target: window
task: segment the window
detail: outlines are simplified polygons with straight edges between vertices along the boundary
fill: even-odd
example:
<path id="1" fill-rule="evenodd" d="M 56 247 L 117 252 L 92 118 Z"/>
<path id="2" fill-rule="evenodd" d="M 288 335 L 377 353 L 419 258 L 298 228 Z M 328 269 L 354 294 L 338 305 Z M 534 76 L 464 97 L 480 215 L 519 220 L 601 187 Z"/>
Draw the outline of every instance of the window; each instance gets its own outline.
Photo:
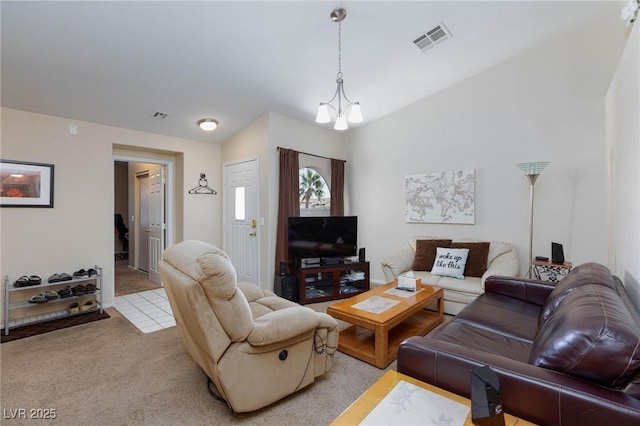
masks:
<path id="1" fill-rule="evenodd" d="M 235 220 L 245 220 L 246 216 L 245 209 L 245 187 L 235 187 Z"/>
<path id="2" fill-rule="evenodd" d="M 299 172 L 299 195 L 301 216 L 330 216 L 330 200 L 331 198 L 329 188 L 323 176 L 317 170 L 307 167 L 302 167 Z"/>

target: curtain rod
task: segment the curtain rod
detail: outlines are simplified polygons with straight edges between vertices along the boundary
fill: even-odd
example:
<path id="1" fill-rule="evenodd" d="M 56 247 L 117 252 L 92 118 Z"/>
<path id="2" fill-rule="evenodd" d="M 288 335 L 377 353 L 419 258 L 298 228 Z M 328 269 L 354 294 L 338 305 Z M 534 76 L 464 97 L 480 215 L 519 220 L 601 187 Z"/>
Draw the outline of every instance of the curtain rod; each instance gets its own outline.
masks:
<path id="1" fill-rule="evenodd" d="M 308 153 L 299 151 L 296 151 L 300 154 L 302 154 L 325 159 L 333 160 L 333 158 L 323 156 L 315 154 Z M 345 163 L 348 161 L 344 160 L 336 159 Z M 278 146 L 277 149 L 278 151 L 282 148 Z M 281 149 L 285 149 L 287 148 L 283 148 Z"/>

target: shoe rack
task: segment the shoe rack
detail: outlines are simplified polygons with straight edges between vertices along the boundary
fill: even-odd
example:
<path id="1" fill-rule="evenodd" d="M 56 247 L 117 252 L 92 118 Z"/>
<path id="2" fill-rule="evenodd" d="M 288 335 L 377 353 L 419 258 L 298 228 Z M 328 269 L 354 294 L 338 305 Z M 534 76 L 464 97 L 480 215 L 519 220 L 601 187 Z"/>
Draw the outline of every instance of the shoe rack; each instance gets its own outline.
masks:
<path id="1" fill-rule="evenodd" d="M 21 287 L 16 287 L 9 277 L 5 276 L 4 321 L 5 335 L 9 335 L 10 329 L 42 322 L 98 311 L 103 314 L 102 297 L 102 281 L 103 271 L 102 267 L 94 266 L 97 274 L 90 277 L 74 277 L 70 280 L 49 283 L 43 280 L 40 284 Z M 69 297 L 51 299 L 44 303 L 29 303 L 29 297 L 40 293 L 44 294 L 46 290 L 58 291 L 66 287 L 73 288 L 80 285 L 84 286 L 93 282 L 96 288 L 94 293 L 74 294 Z M 12 320 L 11 313 L 18 310 L 32 310 L 37 312 L 30 316 Z M 83 304 L 95 298 L 96 304 L 89 309 L 82 310 Z M 44 312 L 42 306 L 54 306 L 58 308 L 54 311 Z M 78 304 L 78 310 L 67 308 L 74 304 Z"/>

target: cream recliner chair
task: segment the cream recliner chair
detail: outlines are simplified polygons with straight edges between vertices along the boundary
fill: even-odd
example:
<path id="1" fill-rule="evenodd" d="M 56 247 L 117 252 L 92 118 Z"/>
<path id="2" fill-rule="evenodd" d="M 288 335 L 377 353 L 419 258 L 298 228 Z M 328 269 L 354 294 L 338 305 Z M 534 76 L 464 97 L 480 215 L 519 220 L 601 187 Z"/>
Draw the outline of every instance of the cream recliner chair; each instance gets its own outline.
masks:
<path id="1" fill-rule="evenodd" d="M 317 312 L 284 299 L 251 283 L 237 282 L 235 270 L 227 254 L 218 248 L 200 241 L 184 241 L 166 249 L 158 266 L 177 325 L 186 349 L 209 378 L 232 410 L 237 413 L 253 411 L 266 406 L 314 382 L 315 378 L 328 371 L 337 346 L 338 330 L 336 320 L 326 314 Z"/>

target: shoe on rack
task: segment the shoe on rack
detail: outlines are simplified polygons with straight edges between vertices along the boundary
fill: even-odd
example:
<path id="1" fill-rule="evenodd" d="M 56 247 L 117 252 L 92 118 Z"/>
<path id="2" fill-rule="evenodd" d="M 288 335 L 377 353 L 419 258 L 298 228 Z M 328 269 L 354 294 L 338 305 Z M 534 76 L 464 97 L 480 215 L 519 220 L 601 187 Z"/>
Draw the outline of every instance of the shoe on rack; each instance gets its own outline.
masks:
<path id="1" fill-rule="evenodd" d="M 28 280 L 28 285 L 30 286 L 37 285 L 41 284 L 41 279 L 40 277 L 35 275 L 31 275 Z"/>
<path id="2" fill-rule="evenodd" d="M 74 278 L 70 275 L 66 273 L 61 273 L 60 276 L 60 281 L 68 281 L 73 279 Z"/>
<path id="3" fill-rule="evenodd" d="M 48 283 L 53 283 L 60 282 L 61 280 L 61 278 L 59 274 L 56 273 L 52 275 L 48 278 Z"/>
<path id="4" fill-rule="evenodd" d="M 50 290 L 48 290 L 43 293 L 44 297 L 48 300 L 54 300 L 58 298 L 58 293 L 55 293 L 57 292 Z"/>
<path id="5" fill-rule="evenodd" d="M 88 268 L 87 274 L 88 272 L 88 277 L 91 277 L 95 275 L 98 275 L 96 270 L 92 268 L 90 268 L 89 270 Z"/>
<path id="6" fill-rule="evenodd" d="M 95 293 L 97 289 L 95 284 L 91 283 L 85 285 L 85 294 L 90 294 Z"/>
<path id="7" fill-rule="evenodd" d="M 71 286 L 67 286 L 62 289 L 58 291 L 58 294 L 61 299 L 66 298 L 72 297 L 73 295 L 73 293 L 70 287 Z"/>
<path id="8" fill-rule="evenodd" d="M 25 287 L 29 285 L 29 277 L 27 276 L 21 276 L 21 277 L 17 279 L 14 283 L 14 287 L 18 288 L 23 287 Z"/>
<path id="9" fill-rule="evenodd" d="M 90 300 L 86 302 L 81 306 L 80 307 L 80 311 L 83 312 L 93 309 L 97 306 L 97 301 L 95 300 Z"/>
<path id="10" fill-rule="evenodd" d="M 33 296 L 29 299 L 29 303 L 33 303 L 37 304 L 46 303 L 48 302 L 48 299 L 42 294 L 38 294 Z"/>
<path id="11" fill-rule="evenodd" d="M 89 276 L 89 273 L 85 269 L 81 269 L 73 273 L 73 276 L 76 278 L 84 278 Z"/>
<path id="12" fill-rule="evenodd" d="M 75 286 L 71 289 L 74 296 L 78 296 L 83 295 L 86 293 L 86 290 L 84 285 L 78 285 L 76 286 Z"/>
<path id="13" fill-rule="evenodd" d="M 77 313 L 80 311 L 80 307 L 78 303 L 73 303 L 67 307 L 67 311 L 72 314 Z"/>

